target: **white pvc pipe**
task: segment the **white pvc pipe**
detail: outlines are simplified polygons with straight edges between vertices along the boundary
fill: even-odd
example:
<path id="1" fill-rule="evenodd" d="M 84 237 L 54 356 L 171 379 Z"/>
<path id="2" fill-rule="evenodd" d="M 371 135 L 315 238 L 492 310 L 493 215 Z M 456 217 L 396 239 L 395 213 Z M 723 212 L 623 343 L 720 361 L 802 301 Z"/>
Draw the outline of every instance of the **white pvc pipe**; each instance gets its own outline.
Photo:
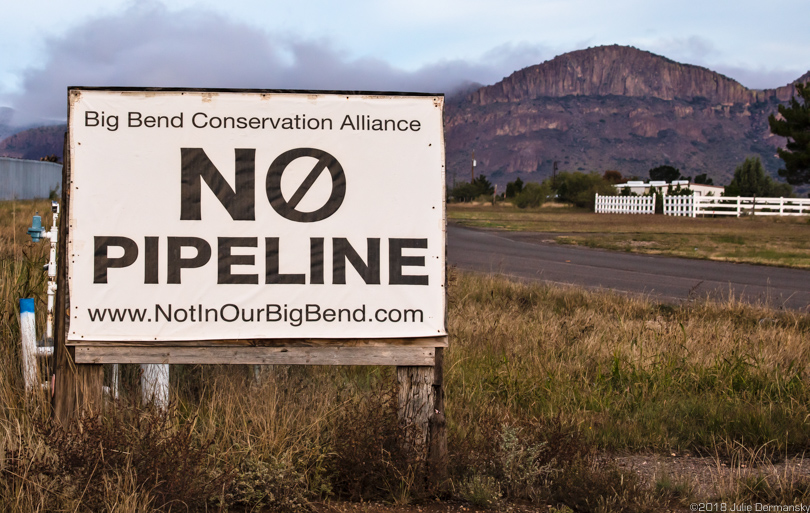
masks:
<path id="1" fill-rule="evenodd" d="M 31 298 L 19 299 L 20 313 L 20 327 L 22 347 L 22 358 L 23 374 L 26 392 L 32 392 L 38 383 L 37 368 L 36 326 L 35 322 L 34 299 Z"/>
<path id="2" fill-rule="evenodd" d="M 157 408 L 164 410 L 168 407 L 169 399 L 169 364 L 141 364 L 141 377 L 142 399 L 144 403 L 153 402 Z"/>
<path id="3" fill-rule="evenodd" d="M 113 400 L 117 400 L 119 396 L 119 383 L 120 379 L 119 372 L 119 364 L 112 364 L 111 394 Z"/>

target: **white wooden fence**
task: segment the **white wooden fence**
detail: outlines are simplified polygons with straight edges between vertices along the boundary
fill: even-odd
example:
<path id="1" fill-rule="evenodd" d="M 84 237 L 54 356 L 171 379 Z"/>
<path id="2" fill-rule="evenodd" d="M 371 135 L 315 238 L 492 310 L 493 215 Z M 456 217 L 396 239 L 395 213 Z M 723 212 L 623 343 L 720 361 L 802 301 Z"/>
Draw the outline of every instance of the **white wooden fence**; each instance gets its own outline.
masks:
<path id="1" fill-rule="evenodd" d="M 597 192 L 595 200 L 595 213 L 602 213 L 637 214 L 654 214 L 655 208 L 655 193 L 651 196 L 600 196 Z"/>
<path id="2" fill-rule="evenodd" d="M 664 215 L 696 217 L 703 215 L 729 215 L 738 217 L 742 215 L 771 216 L 787 216 L 810 215 L 810 199 L 788 198 L 725 197 L 687 196 L 664 196 Z"/>
<path id="3" fill-rule="evenodd" d="M 709 215 L 729 215 L 738 217 L 744 215 L 769 216 L 787 216 L 810 215 L 810 199 L 788 198 L 726 197 L 700 196 L 673 196 L 663 195 L 663 215 L 693 217 Z M 595 204 L 595 213 L 645 214 L 653 214 L 655 210 L 655 195 L 649 196 L 601 196 L 596 193 Z"/>

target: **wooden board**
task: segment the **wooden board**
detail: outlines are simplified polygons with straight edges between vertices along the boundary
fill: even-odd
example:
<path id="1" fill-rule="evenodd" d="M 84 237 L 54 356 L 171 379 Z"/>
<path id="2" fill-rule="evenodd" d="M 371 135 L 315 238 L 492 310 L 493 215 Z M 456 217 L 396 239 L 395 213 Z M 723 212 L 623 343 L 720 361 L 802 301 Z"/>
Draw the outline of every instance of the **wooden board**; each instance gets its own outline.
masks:
<path id="1" fill-rule="evenodd" d="M 448 336 L 438 337 L 402 338 L 370 339 L 268 339 L 246 340 L 215 340 L 162 342 L 146 341 L 111 342 L 105 341 L 69 341 L 67 345 L 76 347 L 87 346 L 143 347 L 246 347 L 332 347 L 336 346 L 349 347 L 448 347 Z"/>
<path id="2" fill-rule="evenodd" d="M 274 365 L 279 364 L 308 365 L 381 365 L 404 366 L 433 366 L 435 362 L 435 347 L 390 346 L 386 347 L 355 347 L 341 346 L 321 347 L 265 347 L 225 346 L 171 347 L 104 345 L 93 346 L 83 345 L 74 347 L 76 364 L 138 363 L 149 364 L 236 364 Z"/>

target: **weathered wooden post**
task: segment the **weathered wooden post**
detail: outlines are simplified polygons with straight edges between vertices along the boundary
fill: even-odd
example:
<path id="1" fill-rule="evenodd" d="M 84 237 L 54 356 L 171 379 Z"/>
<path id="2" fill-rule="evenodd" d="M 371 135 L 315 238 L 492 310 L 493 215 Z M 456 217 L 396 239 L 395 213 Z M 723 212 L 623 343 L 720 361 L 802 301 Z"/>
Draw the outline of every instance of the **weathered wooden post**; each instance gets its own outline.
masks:
<path id="1" fill-rule="evenodd" d="M 63 156 L 62 195 L 62 215 L 59 226 L 56 300 L 54 326 L 55 379 L 53 401 L 53 413 L 58 422 L 66 424 L 81 415 L 99 413 L 102 405 L 103 366 L 99 364 L 75 364 L 75 350 L 66 344 L 70 318 L 67 276 L 67 242 L 69 233 L 70 213 L 70 181 L 71 177 L 69 136 L 66 132 Z"/>
<path id="2" fill-rule="evenodd" d="M 447 467 L 447 454 L 446 421 L 444 413 L 443 368 L 443 347 L 435 348 L 436 353 L 434 366 L 397 367 L 398 398 L 399 416 L 404 435 L 405 450 L 414 455 L 419 481 L 416 486 L 421 486 L 424 481 L 432 488 L 438 487 L 446 479 Z"/>
<path id="3" fill-rule="evenodd" d="M 168 408 L 169 400 L 169 364 L 141 364 L 141 382 L 142 400 L 144 404 L 149 403 L 153 403 L 156 408 L 164 411 Z"/>

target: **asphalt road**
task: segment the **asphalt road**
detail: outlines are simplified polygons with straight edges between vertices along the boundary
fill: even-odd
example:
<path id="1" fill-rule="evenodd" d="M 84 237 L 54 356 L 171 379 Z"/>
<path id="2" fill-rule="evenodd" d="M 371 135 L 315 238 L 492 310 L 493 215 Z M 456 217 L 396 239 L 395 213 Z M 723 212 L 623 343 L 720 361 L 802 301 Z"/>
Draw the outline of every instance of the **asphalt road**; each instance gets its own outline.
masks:
<path id="1" fill-rule="evenodd" d="M 810 271 L 783 268 L 614 252 L 560 245 L 548 241 L 552 236 L 523 232 L 499 232 L 465 228 L 449 223 L 447 227 L 448 251 L 448 263 L 461 269 L 497 273 L 527 280 L 580 285 L 588 288 L 607 289 L 636 294 L 642 294 L 667 302 L 676 302 L 687 299 L 710 296 L 719 300 L 730 296 L 752 303 L 762 302 L 773 306 L 796 310 L 810 311 Z"/>

